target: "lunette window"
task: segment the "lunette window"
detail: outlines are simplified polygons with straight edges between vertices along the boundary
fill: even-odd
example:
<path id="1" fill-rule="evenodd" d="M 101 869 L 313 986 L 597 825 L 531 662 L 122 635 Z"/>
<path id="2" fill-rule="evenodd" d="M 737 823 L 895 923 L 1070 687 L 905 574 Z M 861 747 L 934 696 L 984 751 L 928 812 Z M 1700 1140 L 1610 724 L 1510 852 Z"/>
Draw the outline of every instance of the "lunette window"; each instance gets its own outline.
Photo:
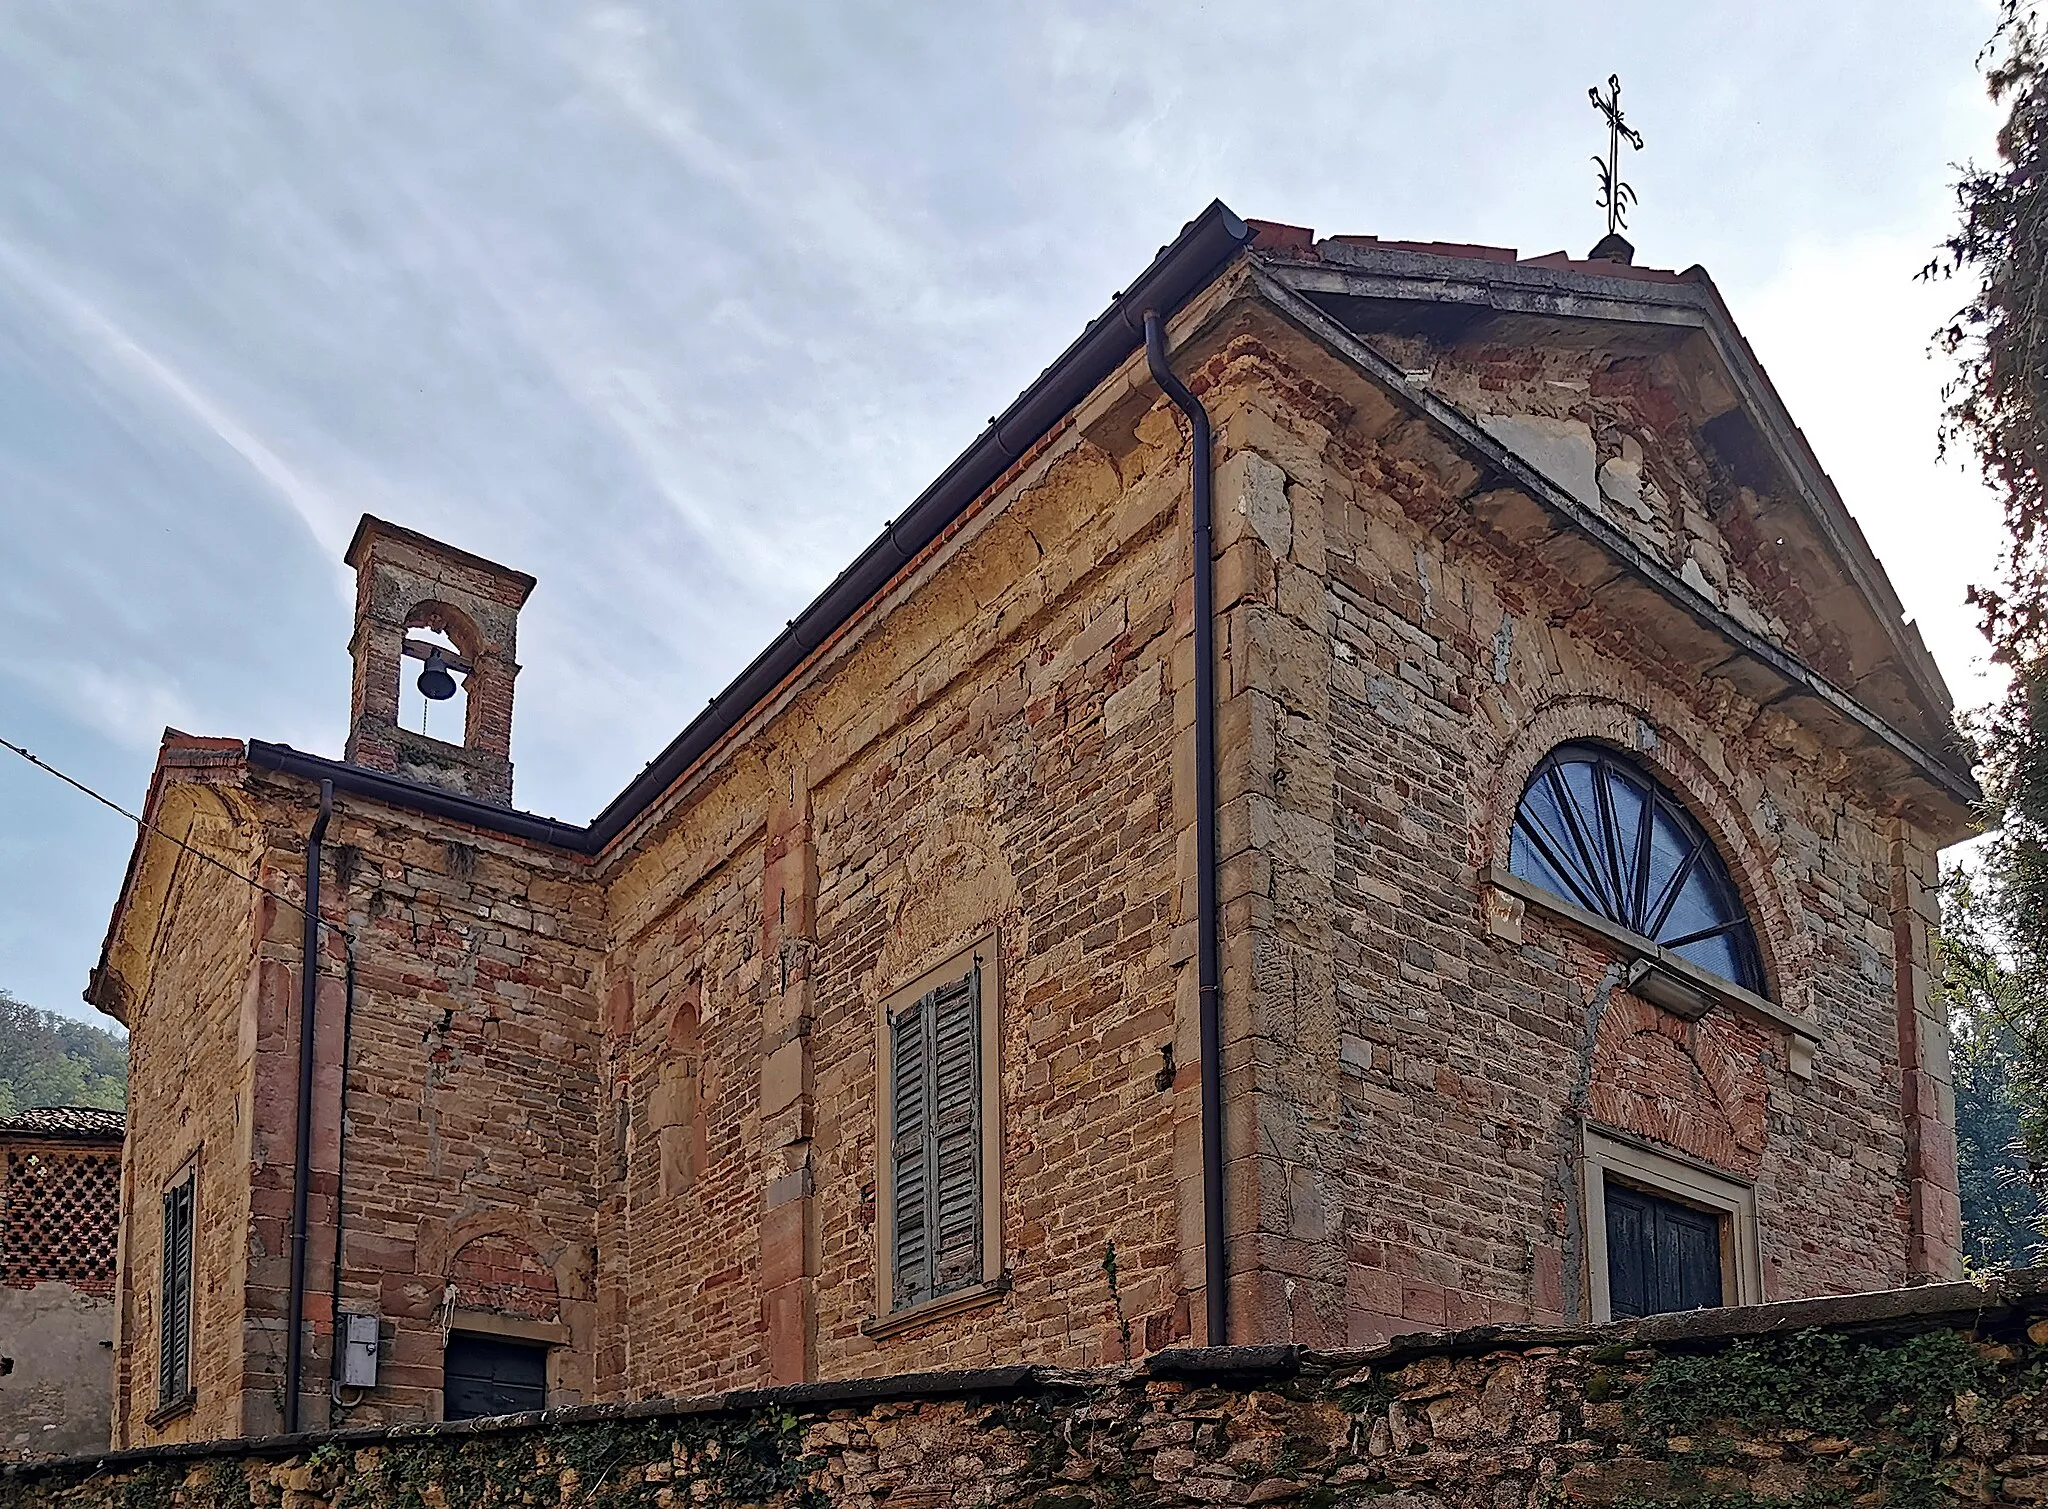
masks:
<path id="1" fill-rule="evenodd" d="M 1656 943 L 1708 971 L 1760 995 L 1765 978 L 1753 928 L 1726 867 L 1707 835 L 1677 797 L 1632 762 L 1602 744 L 1568 743 L 1547 754 L 1526 785 L 1514 822 L 1509 866 L 1511 873 Z"/>
<path id="2" fill-rule="evenodd" d="M 159 1318 L 159 1407 L 174 1405 L 185 1399 L 191 1392 L 193 1253 L 195 1222 L 195 1179 L 189 1172 L 163 1191 L 161 1221 L 162 1240 Z"/>

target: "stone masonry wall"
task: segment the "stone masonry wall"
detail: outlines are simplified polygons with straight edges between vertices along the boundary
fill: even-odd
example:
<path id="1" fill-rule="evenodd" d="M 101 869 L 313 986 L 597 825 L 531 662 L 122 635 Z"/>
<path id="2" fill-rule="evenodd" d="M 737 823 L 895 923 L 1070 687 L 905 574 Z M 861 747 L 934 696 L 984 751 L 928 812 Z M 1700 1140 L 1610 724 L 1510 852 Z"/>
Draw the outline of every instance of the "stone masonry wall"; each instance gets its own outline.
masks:
<path id="1" fill-rule="evenodd" d="M 130 1003 L 129 1124 L 155 1133 L 132 1138 L 123 1168 L 121 1261 L 116 1290 L 113 1440 L 118 1445 L 242 1434 L 246 1357 L 238 1344 L 248 1264 L 249 1182 L 253 1033 L 250 962 L 264 924 L 257 899 L 246 884 L 201 858 L 202 853 L 246 874 L 253 870 L 258 841 L 251 827 L 185 788 L 153 815 L 200 853 L 179 852 L 169 876 L 166 910 L 180 919 L 143 997 Z M 189 1167 L 196 1170 L 192 1316 L 194 1394 L 191 1408 L 152 1419 L 159 1409 L 157 1368 L 163 1189 Z"/>
<path id="2" fill-rule="evenodd" d="M 1542 553 L 1491 528 L 1471 469 L 1366 385 L 1253 320 L 1212 364 L 1219 431 L 1218 523 L 1233 640 L 1247 645 L 1252 731 L 1242 789 L 1224 784 L 1265 863 L 1246 921 L 1260 1016 L 1247 1047 L 1260 1144 L 1233 1191 L 1247 1215 L 1233 1271 L 1260 1274 L 1245 1335 L 1323 1345 L 1366 1342 L 1419 1325 L 1588 1319 L 1580 1128 L 1599 1122 L 1756 1184 L 1765 1299 L 1953 1274 L 1956 1242 L 1945 1047 L 1924 992 L 1933 841 L 1887 810 L 1882 793 L 1809 731 L 1713 682 L 1550 567 Z M 1691 1025 L 1625 993 L 1611 943 L 1490 889 L 1524 780 L 1544 752 L 1573 737 L 1618 744 L 1679 792 L 1711 833 L 1746 896 L 1777 999 L 1821 1030 L 1811 1078 L 1793 1073 L 1786 1031 L 1724 1010 Z M 1902 1028 L 1917 1098 L 1901 1108 Z"/>
<path id="3" fill-rule="evenodd" d="M 355 983 L 349 1057 L 340 1309 L 383 1319 L 378 1388 L 335 1407 L 330 1396 L 335 1193 L 344 1019 L 345 952 L 338 936 L 325 935 L 316 1043 L 304 1422 L 384 1424 L 439 1419 L 445 1329 L 490 1330 L 539 1324 L 553 1343 L 548 1400 L 565 1405 L 589 1399 L 595 1340 L 593 1161 L 601 1133 L 597 1030 L 603 903 L 582 862 L 554 851 L 342 796 L 327 834 L 322 915 L 346 923 L 354 945 Z M 263 992 L 248 1312 L 248 1349 L 259 1363 L 282 1349 L 263 1344 L 285 1315 L 297 1059 L 299 915 L 290 911 L 277 989 Z M 252 779 L 276 835 L 271 868 L 303 867 L 303 837 L 314 815 L 303 782 Z M 265 1411 L 248 1429 L 277 1429 L 282 1369 L 261 1366 Z"/>
<path id="4" fill-rule="evenodd" d="M 1113 1240 L 1138 1349 L 1188 1337 L 1191 1287 L 1177 1236 L 1186 1172 L 1175 1152 L 1195 1111 L 1193 1068 L 1167 1074 L 1169 1044 L 1191 1065 L 1193 1032 L 1177 1023 L 1187 800 L 1177 750 L 1190 722 L 1184 444 L 1164 406 L 1123 420 L 1120 450 L 1069 431 L 1021 467 L 996 508 L 968 521 L 902 588 L 882 619 L 683 794 L 607 878 L 613 939 L 606 1050 L 617 1113 L 600 1245 L 622 1323 L 600 1362 L 601 1387 L 614 1396 L 1018 1359 L 1079 1364 L 1121 1355 L 1100 1263 Z M 1000 1264 L 1005 1281 L 976 1309 L 878 1333 L 876 1069 L 880 1005 L 890 993 L 991 934 L 1000 984 Z"/>
<path id="5" fill-rule="evenodd" d="M 380 1387 L 328 1409 L 345 954 L 330 935 L 321 962 L 305 1420 L 387 1426 L 437 1418 L 445 1333 L 459 1327 L 549 1342 L 551 1404 L 1010 1362 L 1081 1368 L 1205 1340 L 1193 914 L 1192 612 L 1185 432 L 1135 358 L 597 863 L 344 795 L 328 835 L 325 912 L 356 938 L 340 1308 L 384 1320 Z M 1927 995 L 1933 843 L 1813 730 L 1697 674 L 1667 621 L 1661 640 L 1589 560 L 1540 551 L 1529 500 L 1494 491 L 1428 427 L 1258 303 L 1218 290 L 1175 359 L 1216 416 L 1225 1134 L 1233 1339 L 1353 1347 L 1420 1326 L 1587 1318 L 1582 1125 L 1601 1123 L 1756 1184 L 1766 1298 L 1946 1275 L 1955 1258 L 1943 1029 Z M 283 903 L 196 876 L 161 904 L 171 948 L 137 1026 L 137 1105 L 116 1434 L 126 1444 L 278 1427 L 297 1039 L 300 872 L 313 795 L 305 782 L 241 771 L 231 798 L 242 856 Z M 1489 886 L 1523 778 L 1548 747 L 1581 736 L 1630 748 L 1693 804 L 1747 893 L 1779 1000 L 1823 1035 L 1808 1079 L 1779 1025 L 1722 1011 L 1689 1025 L 1620 990 L 1612 947 Z M 881 1003 L 943 960 L 985 943 L 999 984 L 996 1256 L 985 1293 L 904 1324 L 879 1314 L 877 1074 Z M 201 1141 L 248 1192 L 246 1213 L 205 1204 L 197 1407 L 152 1425 L 155 1191 Z M 1635 390 L 1603 392 L 1602 446 Z"/>
<path id="6" fill-rule="evenodd" d="M 2021 1273 L 1983 1286 L 1951 1285 L 1749 1310 L 1695 1312 L 1591 1331 L 1492 1327 L 1409 1337 L 1376 1348 L 1318 1353 L 1290 1347 L 1168 1350 L 1139 1365 L 1072 1371 L 1025 1367 L 908 1376 L 576 1410 L 432 1428 L 216 1444 L 0 1470 L 0 1509 L 449 1508 L 544 1503 L 578 1506 L 775 1505 L 798 1509 L 973 1509 L 1007 1503 L 1042 1509 L 1106 1509 L 1118 1505 L 1384 1505 L 1391 1509 L 1553 1509 L 1557 1505 L 1650 1506 L 2032 1505 L 2048 1494 L 2048 1324 L 2042 1275 Z"/>
<path id="7" fill-rule="evenodd" d="M 566 1405 L 590 1398 L 595 1336 L 592 1161 L 600 1137 L 597 1022 L 603 901 L 579 859 L 342 796 L 325 838 L 321 914 L 353 937 L 353 1018 L 345 990 L 350 950 L 334 929 L 322 931 L 312 1109 L 302 1422 L 380 1424 L 439 1419 L 445 1329 L 510 1330 L 553 1343 L 549 1401 Z M 130 1007 L 133 1138 L 126 1175 L 114 1440 L 123 1445 L 273 1432 L 282 1424 L 303 941 L 304 845 L 316 808 L 305 783 L 236 770 L 212 773 L 211 797 L 237 817 L 196 823 L 191 833 L 263 890 L 188 856 L 177 861 L 147 999 Z M 196 1156 L 200 1179 L 190 1406 L 159 1411 L 156 1372 L 161 1188 Z M 345 1027 L 348 1085 L 342 1310 L 382 1319 L 379 1388 L 336 1404 L 330 1391 Z"/>

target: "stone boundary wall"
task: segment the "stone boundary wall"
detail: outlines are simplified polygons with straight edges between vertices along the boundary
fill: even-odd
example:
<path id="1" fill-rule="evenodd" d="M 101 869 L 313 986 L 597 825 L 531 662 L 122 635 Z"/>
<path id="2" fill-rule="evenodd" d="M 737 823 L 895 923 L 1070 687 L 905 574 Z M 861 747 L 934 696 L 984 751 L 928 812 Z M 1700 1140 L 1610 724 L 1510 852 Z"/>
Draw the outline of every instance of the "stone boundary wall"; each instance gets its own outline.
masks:
<path id="1" fill-rule="evenodd" d="M 2032 1505 L 2048 1499 L 2048 1270 L 1987 1281 L 1671 1316 L 1583 1331 L 1497 1327 L 1413 1336 L 1357 1352 L 1312 1352 L 1289 1346 L 1164 1350 L 1137 1364 L 1077 1372 L 1022 1366 L 743 1391 L 696 1399 L 595 1406 L 461 1424 L 159 1447 L 0 1469 L 0 1509 L 346 1509 L 459 1509 L 496 1505 L 771 1505 L 781 1509 L 973 1509 L 998 1504 L 1085 1509 L 1127 1504 L 1482 1509 L 1703 1504 L 1718 1509 L 1866 1504 L 1928 1509 L 1947 1504 Z"/>

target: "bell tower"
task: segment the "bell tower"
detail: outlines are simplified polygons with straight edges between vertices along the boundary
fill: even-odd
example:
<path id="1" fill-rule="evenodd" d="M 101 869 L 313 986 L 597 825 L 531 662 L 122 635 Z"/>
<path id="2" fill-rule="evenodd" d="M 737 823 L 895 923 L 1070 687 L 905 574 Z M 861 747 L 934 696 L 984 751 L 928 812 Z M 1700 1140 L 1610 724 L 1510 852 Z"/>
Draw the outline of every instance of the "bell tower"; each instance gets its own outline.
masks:
<path id="1" fill-rule="evenodd" d="M 349 762 L 502 806 L 512 805 L 511 735 L 518 612 L 535 586 L 535 578 L 365 514 L 344 556 L 357 577 L 351 719 L 345 757 Z M 458 731 L 452 720 L 443 735 L 401 726 L 401 678 L 411 675 L 429 705 L 462 697 L 465 705 Z"/>

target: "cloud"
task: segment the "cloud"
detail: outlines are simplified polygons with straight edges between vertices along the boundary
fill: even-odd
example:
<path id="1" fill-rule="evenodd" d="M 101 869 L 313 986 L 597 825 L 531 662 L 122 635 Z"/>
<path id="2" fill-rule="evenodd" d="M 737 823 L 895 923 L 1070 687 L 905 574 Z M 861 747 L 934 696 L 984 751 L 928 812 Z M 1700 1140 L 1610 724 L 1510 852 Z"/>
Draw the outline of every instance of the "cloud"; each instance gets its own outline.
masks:
<path id="1" fill-rule="evenodd" d="M 1623 17 L 1588 0 L 1360 7 L 1315 0 L 1194 11 L 1158 0 L 961 7 L 936 0 L 760 0 L 745 6 L 369 1 L 309 9 L 212 0 L 171 7 L 98 0 L 23 0 L 0 23 L 0 725 L 23 727 L 137 796 L 158 722 L 338 750 L 346 711 L 349 579 L 335 556 L 360 510 L 384 514 L 540 576 L 522 623 L 517 757 L 521 803 L 576 819 L 597 810 L 1213 196 L 1246 213 L 1338 230 L 1583 250 L 1598 234 L 1587 155 L 1604 142 L 1582 90 L 1618 67 L 1648 147 L 1631 165 L 1642 261 L 1711 266 L 1959 687 L 1973 649 L 1959 600 L 1977 533 L 1916 547 L 1928 508 L 1979 509 L 1932 466 L 1933 405 L 1910 288 L 1888 281 L 1941 232 L 1947 164 L 1987 149 L 1991 122 L 1972 68 L 1990 6 L 1705 4 Z M 68 999 L 93 951 L 111 887 L 57 861 L 65 830 L 47 828 L 28 864 L 63 879 L 35 895 L 34 960 L 0 959 L 37 998 Z"/>
<path id="2" fill-rule="evenodd" d="M 0 660 L 0 678 L 10 677 L 45 696 L 83 726 L 130 751 L 154 753 L 166 727 L 187 727 L 193 718 L 193 705 L 173 686 L 166 686 L 150 675 L 124 674 L 79 658 L 24 660 Z"/>
<path id="3" fill-rule="evenodd" d="M 0 273 L 17 291 L 45 307 L 77 336 L 79 353 L 105 373 L 165 399 L 208 434 L 230 449 L 304 521 L 310 531 L 329 549 L 338 549 L 346 540 L 333 499 L 290 467 L 257 433 L 126 328 L 19 247 L 0 236 Z"/>

